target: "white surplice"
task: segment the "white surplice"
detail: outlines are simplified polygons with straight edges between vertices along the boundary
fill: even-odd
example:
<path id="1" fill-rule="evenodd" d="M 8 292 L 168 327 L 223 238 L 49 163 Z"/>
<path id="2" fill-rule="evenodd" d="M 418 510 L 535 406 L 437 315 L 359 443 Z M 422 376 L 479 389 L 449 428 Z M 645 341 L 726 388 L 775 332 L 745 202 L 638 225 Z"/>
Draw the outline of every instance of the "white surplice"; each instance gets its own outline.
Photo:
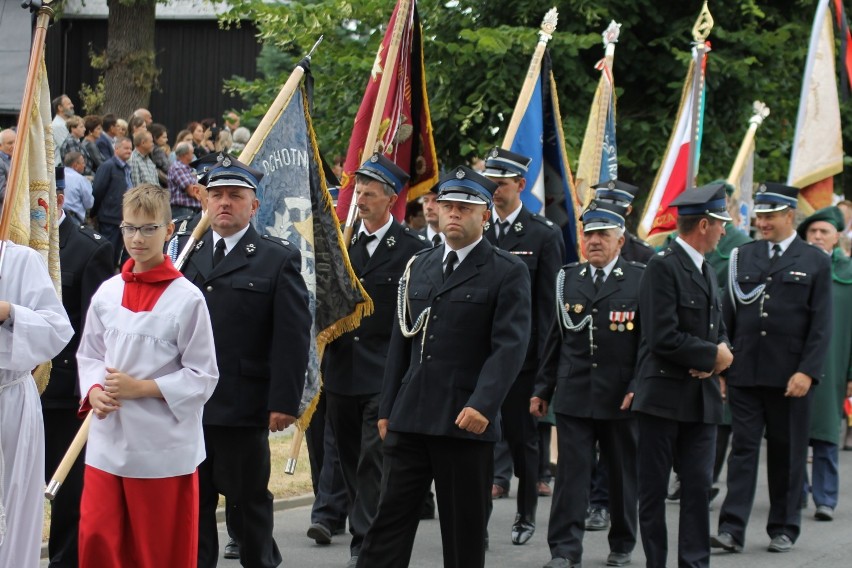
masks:
<path id="1" fill-rule="evenodd" d="M 34 568 L 39 566 L 43 519 L 44 461 L 44 435 L 40 401 L 31 370 L 56 356 L 72 337 L 73 330 L 49 276 L 46 264 L 41 256 L 30 248 L 7 243 L 0 281 L 0 300 L 12 303 L 14 318 L 0 326 L 0 477 L 3 481 L 0 490 L 0 567 Z"/>

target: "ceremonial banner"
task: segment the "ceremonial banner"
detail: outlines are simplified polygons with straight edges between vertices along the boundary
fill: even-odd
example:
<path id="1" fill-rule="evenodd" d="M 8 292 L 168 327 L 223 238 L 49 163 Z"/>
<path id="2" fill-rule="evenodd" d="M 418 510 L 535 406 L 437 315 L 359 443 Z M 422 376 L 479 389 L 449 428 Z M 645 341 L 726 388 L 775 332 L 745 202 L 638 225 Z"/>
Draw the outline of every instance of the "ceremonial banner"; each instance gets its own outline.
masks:
<path id="1" fill-rule="evenodd" d="M 526 186 L 520 197 L 524 205 L 534 213 L 543 214 L 562 229 L 566 247 L 566 263 L 578 260 L 577 213 L 579 205 L 567 156 L 555 80 L 553 76 L 549 54 L 545 51 L 541 66 L 541 72 L 525 112 L 509 149 L 533 159 L 525 176 Z"/>
<path id="2" fill-rule="evenodd" d="M 342 175 L 337 210 L 338 219 L 346 220 L 354 190 L 354 173 L 371 154 L 374 147 L 411 176 L 391 212 L 398 221 L 403 221 L 407 202 L 426 194 L 438 180 L 438 169 L 426 87 L 422 32 L 422 26 L 414 0 L 398 0 L 390 19 L 385 37 L 379 47 L 365 93 L 355 119 Z M 403 18 L 398 57 L 393 61 L 387 61 L 395 25 L 398 18 Z M 376 140 L 366 141 L 375 112 L 380 113 L 380 122 Z M 391 73 L 387 96 L 380 100 L 380 83 L 385 73 Z"/>
<path id="3" fill-rule="evenodd" d="M 50 95 L 46 69 L 42 52 L 38 65 L 28 128 L 17 133 L 14 153 L 21 153 L 20 167 L 16 169 L 15 178 L 7 179 L 7 197 L 4 206 L 11 209 L 9 229 L 9 239 L 17 244 L 28 246 L 39 252 L 46 260 L 49 272 L 57 292 L 61 298 L 61 283 L 59 261 L 58 218 L 54 167 L 54 146 L 52 133 Z M 40 394 L 48 384 L 51 366 L 49 361 L 39 366 L 33 374 Z M 12 184 L 21 189 L 14 193 L 14 202 L 9 201 L 12 194 L 8 189 Z"/>
<path id="4" fill-rule="evenodd" d="M 834 56 L 834 37 L 828 0 L 819 0 L 813 26 L 805 68 L 787 183 L 788 185 L 800 188 L 799 207 L 807 215 L 817 209 L 832 205 L 833 185 L 833 176 L 841 172 L 843 168 L 843 152 L 839 103 Z"/>
<path id="5" fill-rule="evenodd" d="M 700 155 L 704 109 L 704 87 L 697 91 L 693 88 L 694 74 L 698 72 L 703 73 L 706 62 L 706 51 L 699 52 L 693 47 L 693 57 L 690 63 L 683 89 L 674 129 L 672 131 L 665 154 L 645 206 L 639 228 L 640 237 L 654 244 L 658 244 L 676 228 L 677 209 L 670 206 L 671 202 L 695 180 L 688 180 L 689 162 L 691 155 L 694 159 L 693 168 L 697 174 Z M 697 124 L 697 130 L 693 137 L 693 130 Z M 696 94 L 699 98 L 696 104 Z"/>
<path id="6" fill-rule="evenodd" d="M 340 335 L 357 327 L 362 317 L 373 313 L 372 303 L 352 270 L 326 184 L 309 110 L 308 97 L 303 86 L 296 92 L 267 133 L 257 133 L 264 137 L 254 156 L 240 156 L 243 160 L 264 173 L 258 190 L 259 208 L 252 221 L 257 232 L 283 238 L 300 249 L 302 257 L 302 271 L 310 296 L 310 308 L 314 316 L 312 345 L 304 393 L 300 407 L 299 427 L 303 430 L 309 425 L 320 389 L 320 359 L 325 346 Z"/>
<path id="7" fill-rule="evenodd" d="M 836 25 L 841 37 L 841 45 L 840 50 L 842 59 L 841 70 L 841 83 L 844 95 L 844 100 L 848 99 L 849 92 L 852 87 L 852 34 L 850 30 L 843 5 L 842 0 L 834 0 Z"/>
<path id="8" fill-rule="evenodd" d="M 602 35 L 606 53 L 605 57 L 594 66 L 602 73 L 593 100 L 581 149 L 575 182 L 577 193 L 583 203 L 588 204 L 595 194 L 592 190 L 598 183 L 612 179 L 617 179 L 618 173 L 616 134 L 615 123 L 616 101 L 612 71 L 612 62 L 615 44 L 618 39 L 620 25 L 613 21 Z"/>
<path id="9" fill-rule="evenodd" d="M 741 171 L 734 184 L 735 188 L 734 197 L 739 197 L 739 219 L 735 219 L 737 222 L 737 227 L 742 230 L 746 234 L 750 234 L 750 220 L 754 209 L 753 194 L 754 181 L 753 177 L 754 171 L 754 164 L 755 142 L 752 140 L 745 160 Z"/>

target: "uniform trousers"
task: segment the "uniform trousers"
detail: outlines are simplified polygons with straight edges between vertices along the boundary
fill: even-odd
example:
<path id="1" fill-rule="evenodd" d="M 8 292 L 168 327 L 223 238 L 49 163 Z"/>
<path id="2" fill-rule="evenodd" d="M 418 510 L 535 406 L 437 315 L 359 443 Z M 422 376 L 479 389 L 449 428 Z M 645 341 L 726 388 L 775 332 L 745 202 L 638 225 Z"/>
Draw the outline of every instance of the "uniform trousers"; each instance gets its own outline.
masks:
<path id="1" fill-rule="evenodd" d="M 219 494 L 226 496 L 229 511 L 228 523 L 240 548 L 240 563 L 247 568 L 270 568 L 278 566 L 283 560 L 273 536 L 273 496 L 268 490 L 270 474 L 270 453 L 267 427 L 234 427 L 205 425 L 203 429 L 207 457 L 199 467 L 200 508 L 198 550 L 198 568 L 214 568 L 218 561 L 218 531 L 216 516 Z"/>
<path id="2" fill-rule="evenodd" d="M 321 523 L 332 533 L 345 526 L 346 519 L 349 506 L 338 455 L 336 440 L 326 412 L 326 395 L 324 391 L 320 397 L 310 426 L 305 433 L 311 468 L 312 482 L 315 499 L 311 513 L 311 523 Z"/>
<path id="3" fill-rule="evenodd" d="M 144 479 L 117 476 L 87 465 L 84 474 L 84 489 L 82 497 L 79 542 L 79 564 L 84 567 L 159 568 L 194 568 L 197 562 L 198 542 L 198 472 L 175 477 Z"/>
<path id="4" fill-rule="evenodd" d="M 328 416 L 338 444 L 338 453 L 348 500 L 351 505 L 349 512 L 349 521 L 352 538 L 350 545 L 351 556 L 358 556 L 365 535 L 375 516 L 379 500 L 382 472 L 382 442 L 377 429 L 378 416 L 379 394 L 372 394 L 352 396 L 337 394 L 326 390 Z"/>
<path id="5" fill-rule="evenodd" d="M 403 568 L 409 565 L 423 501 L 433 479 L 440 519 L 443 550 L 443 567 L 448 568 L 483 568 L 485 564 L 484 538 L 493 472 L 493 443 L 467 439 L 389 431 L 384 441 L 384 454 L 381 496 L 376 516 L 364 540 L 358 559 L 358 568 Z"/>
<path id="6" fill-rule="evenodd" d="M 635 419 L 613 420 L 599 420 L 588 418 L 579 418 L 557 413 L 556 417 L 559 457 L 548 531 L 548 540 L 552 557 L 568 558 L 577 563 L 582 558 L 586 511 L 589 501 L 589 489 L 592 476 L 595 441 L 600 440 L 602 459 L 607 462 L 609 477 L 609 491 L 611 499 L 611 528 L 609 534 L 610 551 L 629 554 L 634 549 L 636 541 L 637 476 L 636 469 L 636 458 L 638 430 Z"/>
<path id="7" fill-rule="evenodd" d="M 760 447 L 765 434 L 767 442 L 767 479 L 769 488 L 770 508 L 766 530 L 770 537 L 785 533 L 794 543 L 800 534 L 801 514 L 800 504 L 806 464 L 812 392 L 803 397 L 797 398 L 784 396 L 785 389 L 766 387 L 738 387 L 728 385 L 728 397 L 732 415 L 732 446 L 727 467 L 727 494 L 719 516 L 719 532 L 728 532 L 739 545 L 745 542 L 745 531 L 755 498 Z"/>
<path id="8" fill-rule="evenodd" d="M 532 395 L 536 373 L 535 369 L 530 370 L 524 369 L 514 382 L 501 407 L 503 434 L 514 467 L 514 471 L 519 480 L 517 495 L 517 513 L 531 521 L 535 520 L 538 496 L 537 485 L 539 478 L 539 462 L 538 433 L 536 418 L 529 413 L 529 402 Z M 489 501 L 489 518 L 492 509 Z"/>
<path id="9" fill-rule="evenodd" d="M 682 422 L 637 412 L 639 428 L 638 466 L 639 484 L 639 526 L 648 568 L 662 568 L 666 566 L 668 552 L 666 518 L 666 499 L 669 477 L 675 455 L 679 456 L 681 485 L 680 514 L 678 532 L 678 567 L 683 568 L 707 567 L 710 563 L 709 498 L 715 449 L 716 425 L 697 422 Z"/>
<path id="10" fill-rule="evenodd" d="M 54 500 L 50 504 L 51 515 L 48 545 L 49 568 L 76 568 L 78 564 L 78 540 L 81 498 L 84 472 L 84 456 L 82 452 L 71 468 Z M 43 408 L 45 436 L 45 482 L 49 483 L 50 479 L 67 451 L 82 423 L 77 414 L 77 407 L 73 408 Z"/>

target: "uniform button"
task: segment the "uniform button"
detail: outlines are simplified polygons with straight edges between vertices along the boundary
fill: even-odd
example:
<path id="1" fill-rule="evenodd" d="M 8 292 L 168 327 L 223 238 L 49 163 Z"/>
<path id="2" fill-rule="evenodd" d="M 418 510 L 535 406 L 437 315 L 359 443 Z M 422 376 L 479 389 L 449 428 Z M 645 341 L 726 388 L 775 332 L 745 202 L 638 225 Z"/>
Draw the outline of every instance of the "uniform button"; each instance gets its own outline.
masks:
<path id="1" fill-rule="evenodd" d="M 435 337 L 432 333 L 432 335 L 430 335 L 428 339 L 430 340 L 434 340 L 434 336 Z"/>
<path id="2" fill-rule="evenodd" d="M 431 355 L 427 355 L 426 358 L 427 361 L 429 361 L 433 358 L 432 357 Z"/>
<path id="3" fill-rule="evenodd" d="M 359 281 L 362 283 L 366 282 L 364 281 L 366 280 L 362 277 L 363 278 L 359 278 Z M 416 296 L 416 291 L 415 294 Z"/>
<path id="4" fill-rule="evenodd" d="M 661 369 L 660 369 L 659 373 L 663 375 L 665 374 L 665 370 Z"/>
<path id="5" fill-rule="evenodd" d="M 412 294 L 415 296 L 418 296 L 419 294 L 420 293 L 416 291 Z"/>
<path id="6" fill-rule="evenodd" d="M 471 295 L 469 294 L 468 294 L 464 297 L 469 300 L 470 298 L 471 300 Z"/>
<path id="7" fill-rule="evenodd" d="M 436 321 L 438 319 L 437 315 L 433 315 L 432 318 L 433 321 Z"/>
<path id="8" fill-rule="evenodd" d="M 353 339 L 353 341 L 357 342 L 361 340 L 360 339 L 359 336 L 355 336 Z"/>
<path id="9" fill-rule="evenodd" d="M 596 363 L 592 363 L 592 368 L 597 368 L 598 366 L 598 364 Z"/>
<path id="10" fill-rule="evenodd" d="M 690 300 L 690 303 L 693 304 L 696 302 L 694 300 Z"/>
<path id="11" fill-rule="evenodd" d="M 772 281 L 772 277 L 770 276 L 768 276 L 766 280 L 767 282 L 771 282 Z"/>
<path id="12" fill-rule="evenodd" d="M 394 280 L 390 277 L 388 277 L 387 281 L 390 282 L 391 282 Z"/>
<path id="13" fill-rule="evenodd" d="M 764 297 L 765 300 L 769 300 L 770 298 L 771 297 L 767 294 L 765 294 Z"/>
<path id="14" fill-rule="evenodd" d="M 761 314 L 761 317 L 766 318 L 770 315 L 769 314 L 764 312 L 764 313 Z"/>
<path id="15" fill-rule="evenodd" d="M 767 334 L 767 332 L 765 331 L 761 331 L 760 334 L 762 336 L 766 336 Z"/>
<path id="16" fill-rule="evenodd" d="M 711 323 L 709 327 L 711 330 L 714 329 L 714 324 Z"/>
<path id="17" fill-rule="evenodd" d="M 440 301 L 441 300 L 441 296 L 437 296 L 436 299 L 436 301 Z"/>
<path id="18" fill-rule="evenodd" d="M 598 309 L 597 308 L 593 308 L 592 311 L 593 314 L 597 314 L 598 313 Z"/>
<path id="19" fill-rule="evenodd" d="M 207 286 L 206 289 L 206 291 L 210 292 L 213 291 L 213 286 Z"/>
<path id="20" fill-rule="evenodd" d="M 63 361 L 64 364 L 69 364 L 69 360 L 66 359 L 64 360 Z"/>
<path id="21" fill-rule="evenodd" d="M 253 282 L 250 282 L 249 285 L 249 287 L 253 287 L 254 283 L 253 285 Z"/>

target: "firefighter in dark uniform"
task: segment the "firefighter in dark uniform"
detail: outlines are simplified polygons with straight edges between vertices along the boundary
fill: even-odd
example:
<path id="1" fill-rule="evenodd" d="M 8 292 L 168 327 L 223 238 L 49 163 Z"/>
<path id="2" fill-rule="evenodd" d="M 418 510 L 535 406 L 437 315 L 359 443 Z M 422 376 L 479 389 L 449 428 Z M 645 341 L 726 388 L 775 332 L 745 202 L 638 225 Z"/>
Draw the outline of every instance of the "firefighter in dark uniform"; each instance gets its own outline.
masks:
<path id="1" fill-rule="evenodd" d="M 355 239 L 349 250 L 352 267 L 374 304 L 374 313 L 363 319 L 358 328 L 341 336 L 329 345 L 325 352 L 323 374 L 328 416 L 337 441 L 338 451 L 344 481 L 351 506 L 349 512 L 351 539 L 349 564 L 354 568 L 364 537 L 374 517 L 378 505 L 382 467 L 382 443 L 377 428 L 379 400 L 392 329 L 396 320 L 396 303 L 399 280 L 410 258 L 428 246 L 426 239 L 393 219 L 390 211 L 409 178 L 405 172 L 385 156 L 375 153 L 356 171 L 354 195 L 360 220 Z"/>
<path id="2" fill-rule="evenodd" d="M 312 321 L 307 290 L 301 271 L 301 255 L 297 249 L 284 240 L 256 233 L 250 222 L 258 207 L 256 193 L 261 173 L 226 155 L 208 171 L 208 213 L 212 228 L 200 239 L 183 270 L 185 277 L 199 287 L 206 299 L 212 322 L 220 380 L 204 409 L 203 426 L 207 457 L 199 467 L 199 568 L 216 566 L 218 557 L 218 531 L 215 514 L 220 492 L 228 501 L 230 523 L 240 548 L 241 561 L 245 566 L 272 567 L 281 564 L 281 555 L 273 537 L 272 495 L 267 490 L 270 473 L 269 433 L 282 430 L 295 421 L 305 381 Z"/>
<path id="3" fill-rule="evenodd" d="M 595 187 L 595 200 L 605 203 L 612 203 L 626 208 L 625 218 L 631 214 L 633 208 L 632 203 L 639 188 L 618 179 L 609 180 L 599 184 Z M 646 264 L 654 254 L 654 250 L 652 246 L 625 229 L 625 241 L 621 251 L 620 256 L 626 260 Z"/>
<path id="4" fill-rule="evenodd" d="M 610 525 L 610 518 L 608 488 L 609 484 L 606 463 L 599 452 L 593 468 L 593 477 L 585 529 L 591 531 L 606 530 Z M 610 203 L 625 208 L 625 220 L 632 211 L 632 203 L 639 188 L 616 178 L 598 184 L 595 188 L 595 200 L 601 203 Z M 646 264 L 654 254 L 654 249 L 648 243 L 634 235 L 625 226 L 624 242 L 619 256 L 625 260 Z"/>
<path id="5" fill-rule="evenodd" d="M 826 358 L 831 327 L 831 259 L 821 250 L 806 243 L 795 233 L 794 222 L 798 193 L 797 188 L 775 183 L 763 183 L 754 196 L 756 227 L 763 239 L 740 246 L 731 254 L 728 285 L 725 294 L 725 319 L 736 354 L 736 361 L 727 373 L 728 395 L 732 416 L 732 447 L 728 463 L 727 494 L 720 512 L 718 534 L 713 537 L 712 546 L 733 552 L 741 551 L 755 494 L 760 446 L 765 432 L 770 508 L 767 524 L 770 552 L 788 552 L 799 535 L 801 520 L 800 506 L 809 437 L 811 389 L 820 380 Z"/>
<path id="6" fill-rule="evenodd" d="M 445 568 L 482 568 L 485 564 L 484 539 L 493 473 L 493 445 L 501 436 L 500 407 L 522 366 L 530 334 L 530 273 L 518 257 L 493 247 L 482 235 L 496 183 L 461 165 L 442 179 L 439 194 L 440 227 L 446 238 L 445 245 L 432 247 L 417 255 L 401 280 L 397 324 L 393 329 L 383 384 L 378 426 L 384 437 L 384 457 L 381 495 L 377 514 L 364 541 L 358 561 L 359 568 L 403 567 L 409 564 L 423 500 L 434 478 L 442 537 Z"/>
<path id="7" fill-rule="evenodd" d="M 666 503 L 667 483 L 674 457 L 679 458 L 681 481 L 680 518 L 678 540 L 678 565 L 682 567 L 707 567 L 710 559 L 709 501 L 715 445 L 716 426 L 722 419 L 722 386 L 718 374 L 727 369 L 733 358 L 725 333 L 715 276 L 703 256 L 716 247 L 730 218 L 726 210 L 724 185 L 715 184 L 686 190 L 671 203 L 678 209 L 678 238 L 648 262 L 640 287 L 639 303 L 643 330 L 632 408 L 637 414 L 639 429 L 638 468 L 639 482 L 639 525 L 648 568 L 666 567 L 667 552 Z"/>
<path id="8" fill-rule="evenodd" d="M 548 538 L 552 559 L 544 568 L 569 568 L 582 565 L 582 546 L 596 440 L 600 443 L 603 457 L 608 463 L 611 503 L 610 553 L 607 559 L 608 566 L 623 566 L 629 563 L 636 540 L 637 479 L 636 474 L 637 427 L 631 412 L 629 386 L 633 378 L 641 333 L 638 300 L 640 283 L 645 264 L 626 261 L 619 254 L 624 238 L 624 208 L 617 205 L 592 201 L 582 217 L 584 249 L 589 262 L 571 264 L 561 270 L 555 284 L 556 320 L 550 330 L 530 409 L 535 416 L 544 416 L 549 406 L 555 410 L 559 449 L 555 488 L 551 508 Z"/>
<path id="9" fill-rule="evenodd" d="M 50 380 L 41 397 L 45 433 L 45 475 L 48 482 L 79 429 L 81 423 L 77 415 L 80 401 L 78 383 L 76 353 L 79 343 L 79 333 L 83 328 L 91 297 L 103 282 L 114 275 L 113 248 L 107 239 L 62 212 L 58 226 L 61 270 L 62 301 L 74 331 L 74 337 L 53 360 Z M 75 567 L 79 564 L 77 548 L 80 500 L 83 481 L 84 460 L 81 455 L 75 462 L 62 485 L 62 489 L 51 503 L 51 516 L 48 552 L 51 567 Z M 64 201 L 64 177 L 60 178 L 64 168 L 60 167 L 57 171 L 57 203 L 60 212 Z"/>
<path id="10" fill-rule="evenodd" d="M 519 482 L 516 517 L 511 530 L 511 541 L 517 545 L 525 544 L 534 534 L 539 466 L 538 455 L 538 433 L 536 420 L 529 412 L 529 403 L 547 332 L 555 318 L 553 307 L 553 282 L 564 258 L 565 252 L 562 234 L 552 222 L 530 211 L 522 204 L 520 196 L 526 185 L 524 176 L 532 159 L 499 147 L 491 150 L 486 157 L 484 175 L 498 185 L 493 196 L 493 208 L 490 222 L 486 224 L 484 235 L 489 242 L 521 259 L 529 270 L 532 289 L 532 330 L 524 364 L 502 406 L 503 433 Z"/>

